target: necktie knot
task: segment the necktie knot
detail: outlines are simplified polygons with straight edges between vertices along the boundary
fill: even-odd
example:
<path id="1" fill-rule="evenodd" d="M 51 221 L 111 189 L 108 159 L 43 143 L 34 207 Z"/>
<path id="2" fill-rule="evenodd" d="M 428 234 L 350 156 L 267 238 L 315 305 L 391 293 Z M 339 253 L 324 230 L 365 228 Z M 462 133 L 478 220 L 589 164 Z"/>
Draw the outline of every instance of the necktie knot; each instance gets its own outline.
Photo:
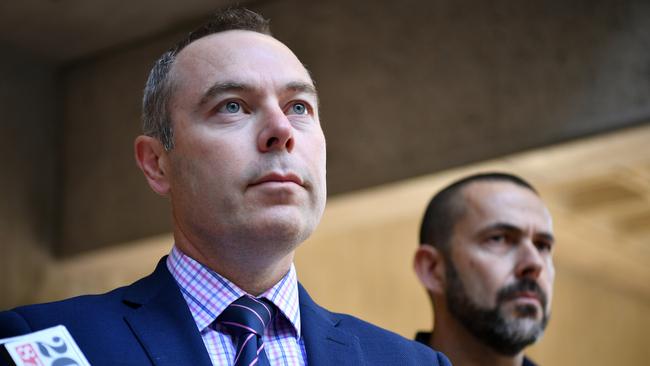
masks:
<path id="1" fill-rule="evenodd" d="M 225 326 L 233 335 L 237 336 L 247 333 L 253 333 L 259 336 L 262 336 L 266 327 L 273 319 L 275 310 L 273 304 L 264 299 L 257 299 L 247 295 L 244 295 L 229 305 L 218 318 L 219 323 Z"/>
<path id="2" fill-rule="evenodd" d="M 226 328 L 233 338 L 236 345 L 236 352 L 234 362 L 234 366 L 248 366 L 252 365 L 263 366 L 270 365 L 264 351 L 264 346 L 262 337 L 266 328 L 272 320 L 276 312 L 275 307 L 272 303 L 265 299 L 257 299 L 248 295 L 244 295 L 229 305 L 217 318 L 217 322 Z"/>

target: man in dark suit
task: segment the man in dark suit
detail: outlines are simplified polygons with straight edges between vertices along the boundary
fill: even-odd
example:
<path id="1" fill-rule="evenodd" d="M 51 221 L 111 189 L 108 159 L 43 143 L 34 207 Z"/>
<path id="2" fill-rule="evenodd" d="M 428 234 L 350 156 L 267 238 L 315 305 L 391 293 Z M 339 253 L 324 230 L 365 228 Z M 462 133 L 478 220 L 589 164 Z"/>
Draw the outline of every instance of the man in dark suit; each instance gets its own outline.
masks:
<path id="1" fill-rule="evenodd" d="M 414 268 L 421 282 L 429 292 L 435 310 L 435 324 L 432 333 L 418 333 L 417 340 L 446 353 L 455 365 L 471 365 L 510 366 L 533 365 L 523 354 L 524 348 L 540 338 L 549 319 L 554 275 L 552 252 L 554 242 L 551 216 L 534 188 L 522 179 L 511 174 L 497 173 L 486 173 L 468 176 L 453 183 L 436 194 L 428 205 L 421 225 L 420 246 L 415 255 Z"/>
<path id="2" fill-rule="evenodd" d="M 331 313 L 315 304 L 298 282 L 293 264 L 294 250 L 315 230 L 325 206 L 325 139 L 319 122 L 317 94 L 309 73 L 289 49 L 269 34 L 268 22 L 257 14 L 241 8 L 223 11 L 161 57 L 154 66 L 146 84 L 143 105 L 144 134 L 135 140 L 135 158 L 152 190 L 171 201 L 174 242 L 170 255 L 163 258 L 151 276 L 103 295 L 84 296 L 55 303 L 27 306 L 0 313 L 0 338 L 65 324 L 92 365 L 428 365 L 449 364 L 445 357 L 421 345 L 347 315 Z"/>

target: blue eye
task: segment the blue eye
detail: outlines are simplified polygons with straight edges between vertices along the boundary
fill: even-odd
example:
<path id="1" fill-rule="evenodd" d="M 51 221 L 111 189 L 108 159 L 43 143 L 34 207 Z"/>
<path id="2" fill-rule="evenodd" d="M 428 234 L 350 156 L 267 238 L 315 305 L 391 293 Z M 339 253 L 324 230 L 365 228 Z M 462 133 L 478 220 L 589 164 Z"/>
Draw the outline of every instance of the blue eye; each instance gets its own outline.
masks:
<path id="1" fill-rule="evenodd" d="M 291 110 L 294 114 L 303 115 L 301 114 L 306 114 L 307 111 L 307 107 L 302 103 L 296 103 L 291 106 Z"/>
<path id="2" fill-rule="evenodd" d="M 225 111 L 229 113 L 236 113 L 240 111 L 241 110 L 241 106 L 238 102 L 230 101 L 232 102 L 228 102 L 225 106 Z"/>

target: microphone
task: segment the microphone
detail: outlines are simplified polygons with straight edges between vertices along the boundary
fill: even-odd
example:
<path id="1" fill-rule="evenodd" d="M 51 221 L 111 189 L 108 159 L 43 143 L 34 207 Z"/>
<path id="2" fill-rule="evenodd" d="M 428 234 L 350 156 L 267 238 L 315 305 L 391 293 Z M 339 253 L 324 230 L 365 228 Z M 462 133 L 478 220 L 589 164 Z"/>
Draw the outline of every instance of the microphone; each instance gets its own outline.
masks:
<path id="1" fill-rule="evenodd" d="M 5 360 L 9 366 L 91 366 L 64 325 L 59 325 L 53 327 L 24 335 L 10 338 L 0 339 L 0 347 Z"/>

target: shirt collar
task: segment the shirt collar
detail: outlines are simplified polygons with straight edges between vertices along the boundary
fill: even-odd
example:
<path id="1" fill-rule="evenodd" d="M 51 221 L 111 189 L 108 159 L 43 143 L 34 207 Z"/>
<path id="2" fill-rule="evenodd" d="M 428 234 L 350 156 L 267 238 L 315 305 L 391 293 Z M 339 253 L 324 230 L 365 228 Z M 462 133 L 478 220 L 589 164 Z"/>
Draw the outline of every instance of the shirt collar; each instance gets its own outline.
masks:
<path id="1" fill-rule="evenodd" d="M 174 245 L 167 259 L 167 267 L 178 284 L 191 312 L 198 329 L 202 332 L 216 320 L 226 307 L 246 293 L 232 282 L 200 263 L 185 254 Z M 301 326 L 296 268 L 292 263 L 289 271 L 280 281 L 260 296 L 272 302 L 284 316 L 284 320 L 289 322 L 299 338 Z"/>

